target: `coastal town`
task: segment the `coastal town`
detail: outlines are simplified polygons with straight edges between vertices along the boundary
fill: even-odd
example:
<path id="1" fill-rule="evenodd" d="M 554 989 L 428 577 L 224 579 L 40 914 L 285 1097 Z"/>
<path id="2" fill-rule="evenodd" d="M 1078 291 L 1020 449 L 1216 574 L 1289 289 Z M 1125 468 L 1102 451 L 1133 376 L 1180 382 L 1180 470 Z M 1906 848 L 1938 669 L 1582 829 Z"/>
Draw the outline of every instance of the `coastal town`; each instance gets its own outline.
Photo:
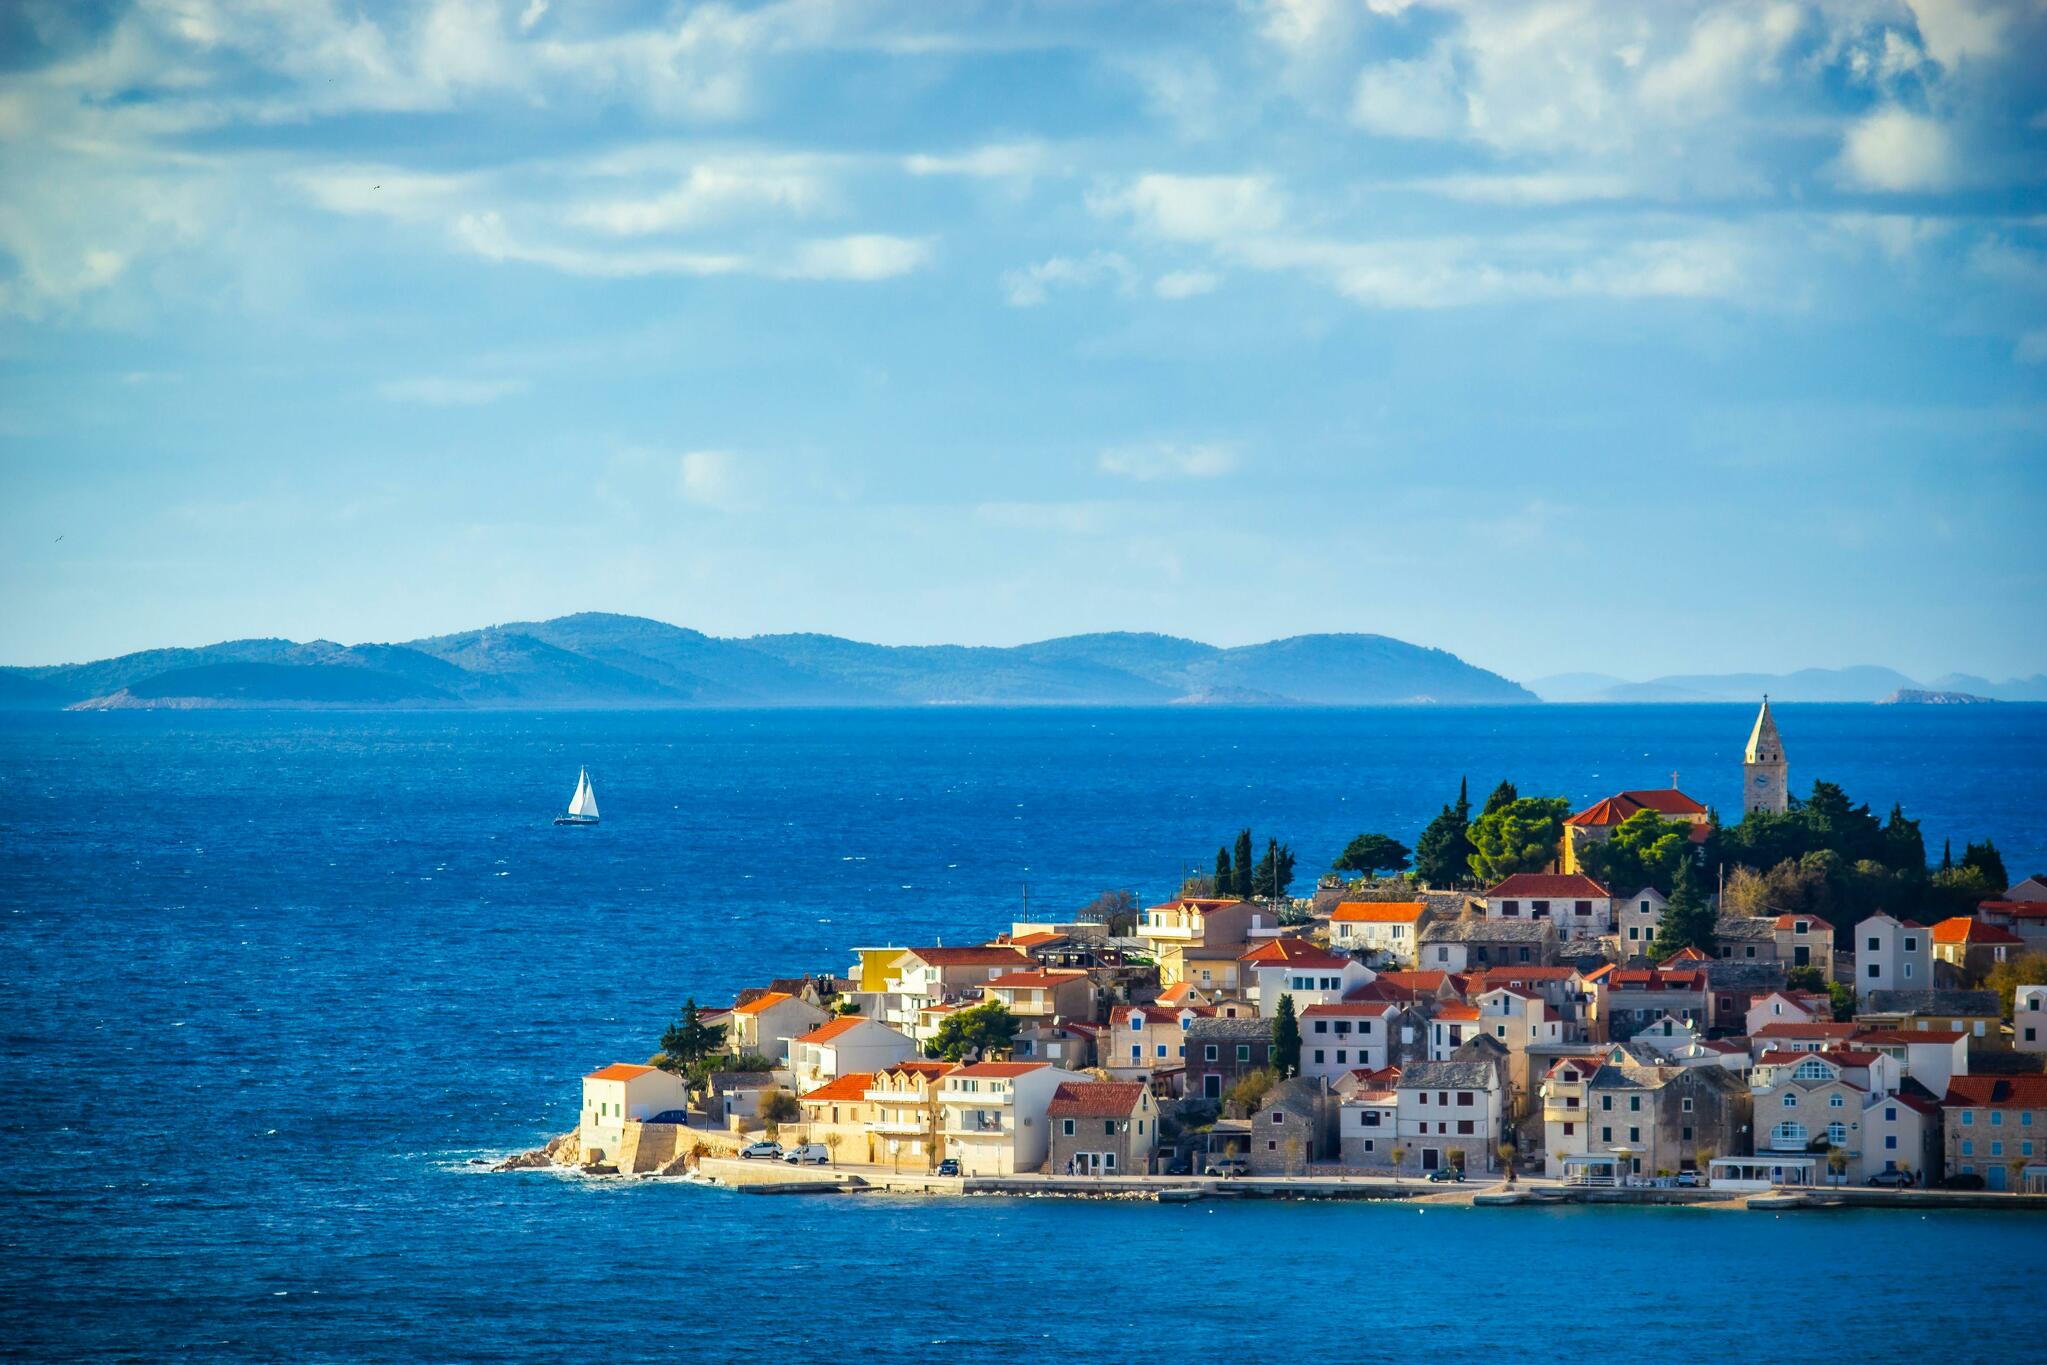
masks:
<path id="1" fill-rule="evenodd" d="M 1501 1202 L 1542 1197 L 1815 1199 L 1830 1193 L 2047 1197 L 2047 877 L 2008 878 L 1990 841 L 1930 866 L 1916 826 L 1895 808 L 1885 823 L 1822 781 L 1805 801 L 1792 796 L 1784 742 L 1765 699 L 1741 755 L 1743 818 L 1734 825 L 1672 785 L 1619 792 L 1582 810 L 1501 787 L 1477 814 L 1462 791 L 1411 850 L 1386 835 L 1362 835 L 1306 898 L 1287 895 L 1293 855 L 1275 839 L 1258 859 L 1248 831 L 1162 904 L 1111 894 L 1076 915 L 1017 921 L 979 941 L 854 948 L 845 968 L 763 982 L 717 1008 L 688 1003 L 647 1062 L 614 1062 L 584 1076 L 578 1127 L 504 1165 L 610 1176 L 686 1176 L 750 1188 L 1192 1193 L 1219 1188 L 1313 1195 L 1482 1186 Z"/>

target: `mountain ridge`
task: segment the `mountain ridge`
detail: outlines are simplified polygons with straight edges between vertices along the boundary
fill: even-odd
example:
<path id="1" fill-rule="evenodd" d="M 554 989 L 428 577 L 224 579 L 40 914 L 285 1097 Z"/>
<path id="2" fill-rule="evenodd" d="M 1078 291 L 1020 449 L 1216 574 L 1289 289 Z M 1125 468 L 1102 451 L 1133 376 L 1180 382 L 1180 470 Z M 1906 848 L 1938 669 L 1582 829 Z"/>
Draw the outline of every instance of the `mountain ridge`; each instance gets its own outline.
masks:
<path id="1" fill-rule="evenodd" d="M 1995 683 L 1972 675 L 1949 673 L 1922 683 L 1896 670 L 1876 665 L 1856 665 L 1832 669 L 1811 668 L 1782 673 L 1672 674 L 1637 682 L 1599 673 L 1566 673 L 1530 679 L 1524 685 L 1547 702 L 1674 703 L 1751 701 L 1766 693 L 1774 700 L 1788 702 L 1882 702 L 1899 692 L 1965 692 L 1987 699 L 2005 701 L 2047 701 L 2047 674 Z"/>
<path id="2" fill-rule="evenodd" d="M 0 668 L 0 707 L 35 709 L 298 707 L 626 709 L 704 706 L 1091 705 L 1167 706 L 1176 704 L 1321 705 L 1535 703 L 1538 697 L 1513 681 L 1444 651 L 1373 634 L 1312 634 L 1232 648 L 1142 631 L 1065 636 L 1013 646 L 879 645 L 814 632 L 722 637 L 642 617 L 588 611 L 541 621 L 521 621 L 395 643 L 344 644 L 267 638 L 152 650 L 77 664 Z"/>

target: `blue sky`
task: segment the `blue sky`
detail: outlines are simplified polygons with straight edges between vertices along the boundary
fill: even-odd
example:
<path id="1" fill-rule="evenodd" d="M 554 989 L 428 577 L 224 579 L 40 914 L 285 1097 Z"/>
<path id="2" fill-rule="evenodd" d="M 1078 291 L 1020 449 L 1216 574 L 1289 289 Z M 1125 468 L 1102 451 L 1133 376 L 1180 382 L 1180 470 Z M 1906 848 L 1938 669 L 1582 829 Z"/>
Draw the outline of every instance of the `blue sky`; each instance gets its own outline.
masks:
<path id="1" fill-rule="evenodd" d="M 393 7 L 333 0 L 167 0 L 115 8 L 25 2 L 0 11 L 0 663 L 46 662 L 249 634 L 384 640 L 588 608 L 638 612 L 728 635 L 808 628 L 891 642 L 1009 642 L 1092 629 L 1159 629 L 1229 644 L 1313 630 L 1371 630 L 1444 647 L 1511 675 L 1773 669 L 1866 662 L 2004 676 L 2047 668 L 2047 62 L 2047 7 L 1985 0 L 1755 4 L 1375 0 L 1041 6 L 790 0 L 754 6 L 458 0 Z"/>

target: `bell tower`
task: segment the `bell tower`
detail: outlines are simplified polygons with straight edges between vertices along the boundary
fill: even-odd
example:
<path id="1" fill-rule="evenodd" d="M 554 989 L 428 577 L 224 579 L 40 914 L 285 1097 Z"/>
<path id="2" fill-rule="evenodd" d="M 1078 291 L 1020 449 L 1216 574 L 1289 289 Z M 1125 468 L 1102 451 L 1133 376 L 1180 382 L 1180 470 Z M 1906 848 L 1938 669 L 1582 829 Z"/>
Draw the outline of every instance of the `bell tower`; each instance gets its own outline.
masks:
<path id="1" fill-rule="evenodd" d="M 1746 747 L 1744 758 L 1744 811 L 1785 812 L 1788 807 L 1788 770 L 1781 739 L 1765 695 Z"/>

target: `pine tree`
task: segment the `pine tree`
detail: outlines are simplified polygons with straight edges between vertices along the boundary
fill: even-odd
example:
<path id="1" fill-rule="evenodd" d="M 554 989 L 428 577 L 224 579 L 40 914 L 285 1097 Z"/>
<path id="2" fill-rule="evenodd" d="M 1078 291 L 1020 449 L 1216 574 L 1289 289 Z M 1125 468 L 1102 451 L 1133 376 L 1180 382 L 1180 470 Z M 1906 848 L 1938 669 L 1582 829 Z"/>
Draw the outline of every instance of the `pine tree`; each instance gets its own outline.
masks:
<path id="1" fill-rule="evenodd" d="M 1272 1062 L 1283 1078 L 1299 1074 L 1302 1040 L 1292 994 L 1281 994 L 1272 1025 Z"/>
<path id="2" fill-rule="evenodd" d="M 1502 780 L 1489 796 L 1481 812 L 1481 818 L 1491 815 L 1519 799 L 1517 787 L 1510 781 Z"/>
<path id="3" fill-rule="evenodd" d="M 1670 896 L 1662 915 L 1660 927 L 1651 951 L 1657 958 L 1662 959 L 1690 947 L 1711 954 L 1717 920 L 1714 910 L 1697 888 L 1691 862 L 1687 860 L 1679 865 Z"/>
<path id="4" fill-rule="evenodd" d="M 1974 868 L 1981 872 L 1986 882 L 1997 892 L 2002 892 L 2009 887 L 2009 878 L 2000 854 L 1990 839 L 1986 838 L 1980 845 L 1972 842 L 1967 845 L 1961 864 L 1963 868 Z"/>
<path id="5" fill-rule="evenodd" d="M 1425 885 L 1438 888 L 1458 885 L 1470 879 L 1470 857 L 1474 851 L 1470 838 L 1469 803 L 1461 787 L 1457 807 L 1445 806 L 1423 831 L 1414 849 L 1413 868 L 1416 875 Z"/>
<path id="6" fill-rule="evenodd" d="M 1240 898 L 1251 897 L 1254 871 L 1252 832 L 1249 828 L 1242 829 L 1236 838 L 1233 867 L 1231 893 Z"/>
<path id="7" fill-rule="evenodd" d="M 1925 876 L 1926 862 L 1924 842 L 1919 821 L 1903 817 L 1901 804 L 1895 803 L 1884 828 L 1884 865 L 1894 871 L 1917 877 Z"/>

